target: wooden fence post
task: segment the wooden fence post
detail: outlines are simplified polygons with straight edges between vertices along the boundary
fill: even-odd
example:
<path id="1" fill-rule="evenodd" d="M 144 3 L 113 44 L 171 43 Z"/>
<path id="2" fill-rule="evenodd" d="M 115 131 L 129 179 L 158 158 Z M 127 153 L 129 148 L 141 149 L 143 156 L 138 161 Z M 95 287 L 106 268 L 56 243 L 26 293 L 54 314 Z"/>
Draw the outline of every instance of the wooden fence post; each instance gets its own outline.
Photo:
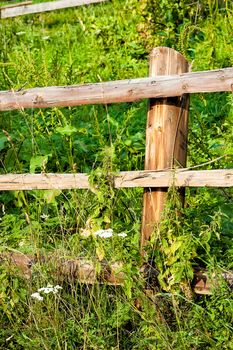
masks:
<path id="1" fill-rule="evenodd" d="M 175 97 L 150 99 L 149 104 L 149 108 L 147 117 L 146 140 L 145 163 L 145 170 L 156 170 L 171 169 L 174 165 L 184 167 L 186 163 L 187 137 L 188 131 L 187 126 L 188 118 L 189 98 L 187 94 L 180 97 Z M 165 199 L 167 188 L 147 188 L 144 190 L 143 203 L 141 238 L 141 251 L 145 243 L 150 237 L 157 223 L 159 223 L 164 206 Z M 189 71 L 189 65 L 186 59 L 179 53 L 173 49 L 165 47 L 159 47 L 152 50 L 150 57 L 150 65 L 149 76 L 154 77 L 161 75 L 165 75 L 180 74 Z M 184 199 L 184 190 L 182 196 Z"/>

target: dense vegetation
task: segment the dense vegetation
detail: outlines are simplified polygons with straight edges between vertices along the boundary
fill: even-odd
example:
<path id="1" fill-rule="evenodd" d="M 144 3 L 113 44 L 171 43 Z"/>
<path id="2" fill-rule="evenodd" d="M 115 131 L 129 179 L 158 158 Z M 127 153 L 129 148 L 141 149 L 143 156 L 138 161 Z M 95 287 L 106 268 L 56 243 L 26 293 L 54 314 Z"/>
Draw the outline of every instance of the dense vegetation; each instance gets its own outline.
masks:
<path id="1" fill-rule="evenodd" d="M 191 189 L 186 191 L 186 207 L 182 210 L 175 189 L 170 189 L 163 222 L 148 246 L 148 257 L 158 269 L 159 285 L 152 295 L 144 294 L 144 282 L 140 274 L 139 240 L 141 216 L 142 189 L 114 190 L 106 179 L 111 171 L 143 169 L 147 100 L 136 103 L 127 103 L 105 106 L 85 106 L 74 108 L 10 111 L 0 113 L 0 129 L 1 173 L 42 172 L 89 172 L 91 183 L 98 184 L 98 189 L 87 191 L 17 191 L 0 193 L 0 241 L 1 253 L 16 252 L 35 255 L 53 253 L 65 258 L 81 256 L 94 259 L 97 269 L 102 259 L 112 262 L 123 261 L 127 277 L 122 287 L 103 285 L 86 286 L 73 279 L 65 279 L 53 273 L 54 266 L 48 263 L 33 265 L 33 277 L 28 281 L 10 265 L 0 263 L 0 349 L 133 349 L 233 349 L 233 302 L 232 291 L 224 281 L 218 281 L 211 296 L 194 296 L 190 289 L 194 266 L 202 266 L 219 273 L 232 268 L 233 246 L 232 238 L 233 224 L 232 190 L 228 189 Z M 233 16 L 231 1 L 204 0 L 198 1 L 138 0 L 113 0 L 106 3 L 0 21 L 0 89 L 5 90 L 54 85 L 65 85 L 148 76 L 148 54 L 153 47 L 164 45 L 178 49 L 192 64 L 192 71 L 233 66 L 232 44 Z M 188 166 L 211 162 L 200 169 L 232 168 L 233 140 L 233 110 L 231 94 L 217 93 L 191 96 L 189 135 Z M 63 289 L 41 291 L 42 300 L 35 299 L 31 295 L 49 284 L 60 285 Z M 93 235 L 97 230 L 113 228 L 113 237 L 104 239 Z M 138 309 L 134 303 L 137 299 L 142 303 Z M 127 237 L 118 237 L 123 231 Z M 178 216 L 176 208 L 184 214 Z"/>

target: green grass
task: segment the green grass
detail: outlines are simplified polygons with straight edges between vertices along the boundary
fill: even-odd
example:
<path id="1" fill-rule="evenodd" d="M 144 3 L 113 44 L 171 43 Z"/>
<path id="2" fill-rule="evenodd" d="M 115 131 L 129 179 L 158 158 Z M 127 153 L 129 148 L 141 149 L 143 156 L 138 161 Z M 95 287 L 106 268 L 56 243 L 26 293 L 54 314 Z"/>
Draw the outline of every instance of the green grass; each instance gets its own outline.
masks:
<path id="1" fill-rule="evenodd" d="M 26 280 L 10 267 L 0 263 L 0 349 L 7 349 L 163 349 L 232 349 L 232 315 L 233 307 L 232 292 L 223 280 L 216 285 L 212 296 L 196 296 L 191 294 L 189 284 L 193 276 L 192 268 L 197 265 L 220 272 L 232 268 L 233 247 L 232 242 L 233 216 L 232 189 L 186 189 L 186 207 L 182 210 L 183 216 L 177 216 L 175 209 L 179 207 L 176 192 L 171 188 L 163 223 L 147 247 L 148 257 L 157 267 L 159 274 L 159 285 L 151 296 L 144 293 L 144 282 L 139 272 L 140 261 L 139 242 L 143 191 L 139 189 L 113 190 L 106 179 L 109 173 L 121 170 L 138 170 L 144 167 L 145 135 L 147 100 L 136 103 L 125 103 L 106 106 L 84 106 L 70 108 L 0 112 L 0 129 L 1 173 L 22 172 L 88 172 L 91 182 L 98 185 L 97 191 L 24 191 L 0 192 L 0 236 L 1 250 L 35 254 L 59 252 L 61 257 L 72 258 L 79 256 L 94 260 L 98 269 L 101 258 L 110 262 L 123 261 L 127 278 L 122 288 L 98 284 L 86 286 L 73 279 L 68 279 L 53 273 L 55 267 L 50 263 L 34 264 L 32 280 Z M 75 84 L 141 77 L 148 76 L 148 55 L 153 46 L 166 45 L 181 51 L 192 64 L 193 71 L 233 66 L 232 49 L 232 5 L 226 1 L 219 7 L 216 1 L 205 1 L 200 9 L 196 1 L 190 8 L 188 0 L 171 3 L 163 0 L 158 4 L 154 0 L 128 1 L 113 0 L 102 4 L 4 20 L 0 21 L 0 89 L 4 90 L 42 86 Z M 224 155 L 221 159 L 204 168 L 232 168 L 232 113 L 232 96 L 224 93 L 191 95 L 189 133 L 188 166 L 197 165 Z M 48 284 L 61 285 L 60 293 L 44 295 L 44 301 L 34 300 L 30 295 Z M 111 227 L 116 235 L 109 239 L 82 236 L 83 229 L 92 232 Z M 126 232 L 128 237 L 120 239 L 116 234 Z M 141 309 L 134 307 L 137 299 L 141 300 Z"/>

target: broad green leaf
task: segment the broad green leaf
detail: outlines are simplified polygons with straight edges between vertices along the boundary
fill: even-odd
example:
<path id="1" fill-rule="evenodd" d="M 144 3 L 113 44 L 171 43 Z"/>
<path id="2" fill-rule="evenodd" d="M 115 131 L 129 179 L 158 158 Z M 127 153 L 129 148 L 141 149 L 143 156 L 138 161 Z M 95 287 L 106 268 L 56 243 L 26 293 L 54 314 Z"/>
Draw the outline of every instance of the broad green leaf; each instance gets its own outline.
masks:
<path id="1" fill-rule="evenodd" d="M 52 203 L 54 203 L 57 196 L 59 196 L 61 192 L 61 190 L 34 190 L 30 192 L 39 200 L 44 200 L 47 204 Z"/>
<path id="2" fill-rule="evenodd" d="M 43 170 L 45 167 L 48 161 L 49 156 L 51 156 L 51 154 L 43 156 L 35 156 L 31 158 L 30 163 L 30 172 L 33 173 L 34 173 L 37 168 L 40 168 L 38 169 Z"/>
<path id="3" fill-rule="evenodd" d="M 74 133 L 77 133 L 78 129 L 75 127 L 71 125 L 67 125 L 63 127 L 57 127 L 55 130 L 56 132 L 61 134 L 62 135 L 70 136 Z"/>
<path id="4" fill-rule="evenodd" d="M 59 196 L 61 192 L 61 190 L 45 190 L 43 196 L 43 197 L 47 204 L 48 203 L 54 203 L 57 196 Z"/>

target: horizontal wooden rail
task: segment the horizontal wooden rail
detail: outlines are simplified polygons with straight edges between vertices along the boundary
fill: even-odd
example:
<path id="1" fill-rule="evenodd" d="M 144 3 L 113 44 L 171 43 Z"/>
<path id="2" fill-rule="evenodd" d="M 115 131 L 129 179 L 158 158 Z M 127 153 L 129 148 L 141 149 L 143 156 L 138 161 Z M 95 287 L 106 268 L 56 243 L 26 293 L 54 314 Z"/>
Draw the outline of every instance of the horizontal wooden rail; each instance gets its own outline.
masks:
<path id="1" fill-rule="evenodd" d="M 20 7 L 23 6 L 27 5 L 32 4 L 32 1 L 26 1 L 18 3 L 14 4 L 6 5 L 0 7 L 0 12 L 3 8 L 3 10 L 10 8 Z"/>
<path id="2" fill-rule="evenodd" d="M 173 184 L 178 187 L 233 187 L 233 169 L 222 170 L 204 170 L 198 171 L 181 169 L 176 171 L 135 171 L 121 172 L 113 176 L 112 183 L 115 188 L 151 187 L 168 187 Z M 49 174 L 16 174 L 0 175 L 0 190 L 14 190 L 57 189 L 91 189 L 87 174 Z"/>
<path id="3" fill-rule="evenodd" d="M 122 262 L 107 263 L 104 259 L 102 262 L 98 261 L 98 271 L 96 267 L 96 261 L 78 257 L 71 259 L 59 257 L 59 252 L 45 256 L 37 257 L 28 254 L 28 255 L 18 252 L 7 252 L 5 253 L 0 253 L 0 264 L 6 264 L 17 267 L 19 274 L 23 277 L 29 279 L 33 276 L 33 266 L 38 263 L 41 264 L 48 262 L 52 263 L 54 268 L 54 272 L 60 280 L 69 278 L 80 283 L 89 284 L 103 283 L 116 286 L 123 285 L 127 275 L 124 270 L 124 266 Z M 208 274 L 208 272 L 204 270 L 194 270 L 194 278 L 191 284 L 193 291 L 198 294 L 207 295 L 212 294 L 212 289 L 220 283 L 222 279 L 225 279 L 231 289 L 233 288 L 233 271 L 221 272 L 217 274 L 215 273 Z M 152 289 L 159 286 L 158 279 L 158 271 L 148 264 L 144 264 L 140 270 L 141 276 L 147 285 L 147 290 Z M 150 279 L 152 282 L 148 283 Z"/>
<path id="4" fill-rule="evenodd" d="M 186 93 L 199 93 L 210 92 L 233 91 L 233 68 L 226 68 L 217 70 L 185 73 L 179 75 L 161 76 L 97 83 L 72 86 L 46 87 L 7 91 L 0 91 L 0 111 L 28 108 L 36 108 L 59 107 L 74 106 L 86 104 L 105 104 L 123 102 L 131 102 L 142 99 L 149 98 L 156 98 L 177 96 L 181 96 Z"/>
<path id="5" fill-rule="evenodd" d="M 98 3 L 106 1 L 106 0 L 61 0 L 57 1 L 53 1 L 34 4 L 27 4 L 27 3 L 11 5 L 9 6 L 5 6 L 0 8 L 0 17 L 2 18 L 6 18 L 19 16 L 23 15 L 43 12 L 50 11 L 67 8 L 75 7 L 83 5 L 88 5 L 94 3 Z"/>

